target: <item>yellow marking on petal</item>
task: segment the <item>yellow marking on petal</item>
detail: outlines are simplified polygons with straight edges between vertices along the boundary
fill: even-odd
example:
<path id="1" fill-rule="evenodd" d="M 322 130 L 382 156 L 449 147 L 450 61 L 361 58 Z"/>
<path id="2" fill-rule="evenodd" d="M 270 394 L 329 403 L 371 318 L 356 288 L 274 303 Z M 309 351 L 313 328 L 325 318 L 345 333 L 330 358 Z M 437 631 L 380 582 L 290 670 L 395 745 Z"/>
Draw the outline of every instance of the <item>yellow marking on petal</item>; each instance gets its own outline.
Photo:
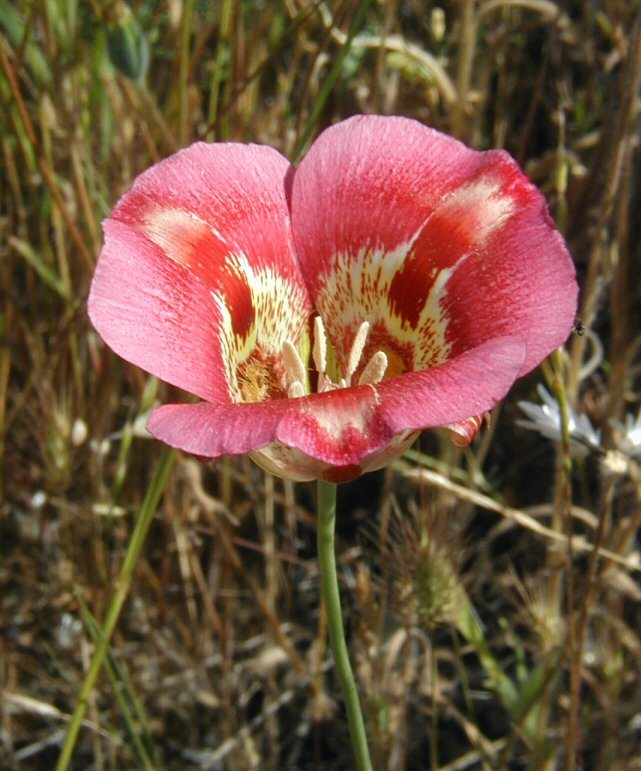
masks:
<path id="1" fill-rule="evenodd" d="M 321 276 L 317 300 L 317 308 L 328 324 L 330 335 L 338 345 L 347 340 L 364 318 L 373 326 L 383 326 L 392 340 L 412 352 L 412 361 L 407 363 L 407 368 L 418 370 L 441 363 L 449 357 L 451 347 L 446 341 L 447 313 L 442 304 L 448 280 L 472 251 L 481 247 L 492 233 L 503 226 L 516 210 L 516 203 L 512 196 L 503 191 L 501 181 L 486 176 L 460 186 L 442 198 L 416 232 L 404 243 L 389 251 L 375 248 L 363 248 L 357 255 L 338 253 L 330 261 L 331 268 Z M 420 235 L 430 226 L 430 220 L 435 217 L 451 219 L 453 228 L 464 228 L 470 243 L 470 252 L 461 255 L 455 263 L 440 270 L 434 267 L 430 277 L 432 285 L 421 309 L 418 322 L 411 323 L 396 312 L 390 301 L 390 289 L 395 276 L 402 267 Z M 339 359 L 348 373 L 350 351 L 343 347 L 338 350 Z M 391 362 L 386 377 L 397 368 Z"/>
<path id="2" fill-rule="evenodd" d="M 261 402 L 268 398 L 272 387 L 271 372 L 269 367 L 263 362 L 255 360 L 251 360 L 240 368 L 237 377 L 240 390 L 243 402 Z"/>
<path id="3" fill-rule="evenodd" d="M 411 351 L 411 360 L 401 365 L 399 354 L 391 354 L 387 347 L 376 342 L 376 346 L 384 349 L 390 359 L 386 378 L 410 369 L 422 369 L 446 360 L 451 347 L 446 343 L 447 315 L 440 304 L 444 283 L 450 275 L 435 275 L 435 284 L 427 297 L 416 328 L 394 312 L 390 299 L 390 285 L 407 257 L 420 230 L 409 241 L 388 252 L 378 249 L 362 249 L 356 256 L 341 254 L 335 255 L 331 262 L 332 268 L 321 276 L 317 302 L 318 309 L 329 326 L 332 340 L 337 344 L 339 360 L 344 364 L 339 368 L 349 372 L 348 362 L 350 354 L 344 343 L 365 318 L 381 335 L 383 327 L 390 340 L 398 343 L 398 348 Z"/>
<path id="4" fill-rule="evenodd" d="M 220 341 L 223 366 L 226 367 L 231 399 L 238 402 L 247 400 L 237 376 L 242 364 L 255 357 L 270 364 L 271 372 L 269 394 L 271 398 L 279 394 L 283 396 L 287 394 L 288 380 L 282 353 L 282 347 L 285 340 L 293 341 L 294 345 L 309 349 L 309 342 L 306 329 L 310 308 L 309 300 L 304 287 L 284 278 L 270 268 L 254 269 L 243 253 L 229 256 L 228 267 L 244 275 L 251 292 L 254 320 L 246 335 L 242 336 L 235 334 L 232 322 L 232 315 L 223 293 L 214 291 L 212 295 L 220 315 Z"/>

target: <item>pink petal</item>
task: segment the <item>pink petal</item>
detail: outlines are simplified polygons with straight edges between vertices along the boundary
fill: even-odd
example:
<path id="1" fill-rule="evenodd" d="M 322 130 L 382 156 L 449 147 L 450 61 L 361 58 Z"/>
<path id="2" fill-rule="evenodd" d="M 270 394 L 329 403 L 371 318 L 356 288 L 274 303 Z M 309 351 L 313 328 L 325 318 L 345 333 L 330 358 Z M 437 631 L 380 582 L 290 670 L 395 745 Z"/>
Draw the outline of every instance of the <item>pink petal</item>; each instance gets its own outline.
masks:
<path id="1" fill-rule="evenodd" d="M 216 329 L 217 309 L 210 293 L 200 280 L 175 261 L 165 259 L 158 247 L 123 223 L 108 220 L 104 223 L 105 243 L 94 276 L 88 302 L 88 310 L 92 323 L 108 345 L 128 361 L 172 384 L 208 400 L 228 399 Z"/>
<path id="2" fill-rule="evenodd" d="M 411 287 L 416 285 L 417 276 L 409 276 L 405 286 L 397 286 L 396 298 L 391 296 L 391 282 L 402 267 L 404 255 L 430 215 L 447 195 L 475 174 L 483 164 L 483 156 L 469 150 L 456 140 L 425 127 L 415 121 L 400 117 L 358 116 L 327 129 L 315 142 L 294 175 L 291 204 L 293 232 L 297 251 L 310 293 L 344 364 L 349 346 L 358 325 L 365 320 L 378 327 L 381 334 L 402 323 L 402 318 L 393 319 L 395 301 L 404 295 L 412 303 Z M 429 295 L 419 274 L 418 292 L 423 303 Z M 430 268 L 424 277 L 433 283 L 434 275 Z M 438 356 L 432 356 L 428 363 L 438 363 Z M 425 325 L 425 334 L 431 334 L 430 325 Z M 411 370 L 415 362 L 405 362 Z M 394 333 L 399 343 L 401 335 Z"/>
<path id="3" fill-rule="evenodd" d="M 281 275 L 299 279 L 299 269 L 293 252 L 288 207 L 285 194 L 285 180 L 291 168 L 289 162 L 273 148 L 259 145 L 230 143 L 207 144 L 198 142 L 153 166 L 138 177 L 131 190 L 122 197 L 113 211 L 111 217 L 128 223 L 158 243 L 169 257 L 187 265 L 213 288 L 220 288 L 220 266 L 228 253 L 243 254 L 254 268 L 273 268 Z"/>
<path id="4" fill-rule="evenodd" d="M 377 387 L 381 397 L 379 415 L 395 434 L 403 430 L 442 426 L 449 427 L 490 410 L 503 398 L 519 374 L 526 356 L 526 347 L 523 341 L 517 337 L 502 337 L 488 341 L 475 348 L 449 360 L 441 365 L 424 371 L 414 372 L 383 382 Z"/>
<path id="5" fill-rule="evenodd" d="M 404 117 L 357 116 L 341 122 L 324 131 L 313 144 L 294 175 L 291 206 L 295 241 L 307 280 L 313 283 L 317 275 L 328 270 L 327 260 L 342 251 L 354 255 L 363 247 L 380 247 L 388 251 L 409 240 L 424 223 L 427 215 L 436 208 L 446 194 L 464 183 L 483 164 L 482 155 L 469 150 L 456 140 Z"/>
<path id="6" fill-rule="evenodd" d="M 319 137 L 295 174 L 292 193 L 292 219 L 295 243 L 310 292 L 343 361 L 354 331 L 365 318 L 373 330 L 365 358 L 378 346 L 399 357 L 405 369 L 418 370 L 434 365 L 497 336 L 516 335 L 526 340 L 528 353 L 522 369 L 524 374 L 568 336 L 576 310 L 577 287 L 570 257 L 547 212 L 545 201 L 504 151 L 477 152 L 414 121 L 398 117 L 360 116 L 331 127 Z"/>
<path id="7" fill-rule="evenodd" d="M 315 475 L 342 481 L 383 464 L 404 449 L 406 440 L 415 430 L 451 424 L 492 408 L 506 393 L 520 370 L 525 354 L 523 343 L 514 337 L 495 340 L 432 369 L 391 379 L 376 386 L 353 387 L 296 399 L 286 399 L 254 404 L 224 405 L 207 404 L 191 405 L 167 405 L 156 410 L 149 419 L 149 429 L 158 439 L 194 454 L 212 458 L 258 451 L 277 441 L 286 448 L 294 448 L 314 462 L 306 465 L 298 457 L 295 478 L 311 478 Z M 394 454 L 385 450 L 394 443 Z"/>
<path id="8" fill-rule="evenodd" d="M 161 406 L 150 415 L 148 427 L 152 434 L 162 441 L 196 455 L 213 458 L 225 455 L 240 455 L 260 449 L 275 441 L 296 449 L 311 457 L 331 465 L 344 466 L 357 463 L 373 449 L 379 448 L 393 437 L 388 428 L 376 420 L 377 395 L 372 387 L 349 388 L 295 399 L 283 399 L 257 403 L 233 404 L 186 404 Z"/>
<path id="9" fill-rule="evenodd" d="M 486 244 L 460 263 L 446 285 L 442 305 L 449 319 L 447 338 L 455 352 L 478 344 L 492 335 L 516 335 L 527 341 L 527 356 L 520 374 L 525 375 L 553 350 L 564 343 L 571 331 L 576 314 L 578 290 L 574 267 L 561 236 L 555 229 L 542 196 L 523 176 L 514 186 L 514 194 L 519 206 L 511 219 L 489 236 Z"/>
<path id="10" fill-rule="evenodd" d="M 283 339 L 298 341 L 305 328 L 311 305 L 293 249 L 285 183 L 290 167 L 285 158 L 271 148 L 253 145 L 197 143 L 156 165 L 137 178 L 131 190 L 123 196 L 105 224 L 105 246 L 101 254 L 91 290 L 90 315 L 99 332 L 119 355 L 168 381 L 209 400 L 231 401 L 263 396 L 261 389 L 247 383 L 249 371 L 257 382 L 265 380 L 263 372 L 273 372 L 272 362 L 279 358 Z M 274 382 L 270 381 L 270 393 L 279 393 L 284 388 L 277 371 Z"/>

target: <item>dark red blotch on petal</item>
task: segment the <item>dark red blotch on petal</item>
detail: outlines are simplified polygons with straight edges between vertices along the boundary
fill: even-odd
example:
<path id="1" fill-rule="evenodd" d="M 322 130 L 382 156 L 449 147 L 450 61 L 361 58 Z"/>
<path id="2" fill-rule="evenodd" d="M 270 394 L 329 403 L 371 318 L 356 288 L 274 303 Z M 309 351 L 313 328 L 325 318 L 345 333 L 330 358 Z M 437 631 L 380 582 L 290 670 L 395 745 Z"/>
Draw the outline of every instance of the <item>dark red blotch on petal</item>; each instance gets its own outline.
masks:
<path id="1" fill-rule="evenodd" d="M 230 270 L 224 286 L 224 293 L 235 334 L 242 337 L 246 337 L 254 322 L 255 316 L 251 290 L 245 276 Z"/>
<path id="2" fill-rule="evenodd" d="M 434 279 L 424 271 L 423 261 L 414 252 L 408 256 L 400 270 L 396 273 L 390 285 L 389 294 L 390 306 L 393 313 L 414 328 L 418 326 L 421 312 Z"/>
<path id="3" fill-rule="evenodd" d="M 450 268 L 477 248 L 477 230 L 475 212 L 453 206 L 452 210 L 436 211 L 430 215 L 424 227 L 417 237 L 402 267 L 391 282 L 389 294 L 392 311 L 415 329 L 418 325 L 422 309 L 441 271 Z"/>

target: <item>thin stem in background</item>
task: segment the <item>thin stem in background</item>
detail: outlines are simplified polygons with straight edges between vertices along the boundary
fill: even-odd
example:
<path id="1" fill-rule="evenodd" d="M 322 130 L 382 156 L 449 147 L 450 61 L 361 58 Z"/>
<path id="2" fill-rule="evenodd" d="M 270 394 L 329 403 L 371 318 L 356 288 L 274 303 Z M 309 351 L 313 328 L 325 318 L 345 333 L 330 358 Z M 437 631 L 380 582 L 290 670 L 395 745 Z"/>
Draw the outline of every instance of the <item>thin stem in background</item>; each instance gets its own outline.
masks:
<path id="1" fill-rule="evenodd" d="M 457 86 L 458 98 L 454 105 L 453 116 L 453 133 L 462 140 L 466 140 L 468 131 L 467 123 L 468 123 L 467 107 L 475 49 L 476 30 L 474 8 L 474 0 L 465 0 L 461 3 L 459 20 L 460 28 L 460 37 L 458 55 L 458 68 L 456 84 Z"/>
<path id="2" fill-rule="evenodd" d="M 353 673 L 349 659 L 344 633 L 335 558 L 334 539 L 336 508 L 336 485 L 319 480 L 317 484 L 318 549 L 322 596 L 326 612 L 330 643 L 334 658 L 336 670 L 343 692 L 354 753 L 358 771 L 372 771 L 364 723 Z"/>
<path id="3" fill-rule="evenodd" d="M 434 627 L 432 623 L 429 625 L 430 655 L 430 681 L 431 703 L 430 738 L 430 765 L 431 771 L 437 771 L 439 766 L 438 755 L 438 707 L 437 690 L 438 684 L 436 651 L 434 641 Z"/>
<path id="4" fill-rule="evenodd" d="M 572 461 L 570 452 L 569 409 L 568 396 L 563 376 L 563 354 L 558 350 L 553 353 L 551 358 L 554 369 L 553 389 L 559 405 L 561 424 L 560 466 L 557 474 L 555 516 L 562 518 L 556 527 L 560 533 L 562 528 L 566 536 L 565 565 L 565 589 L 567 616 L 567 641 L 566 646 L 569 656 L 570 678 L 570 703 L 566 728 L 564 770 L 568 771 L 574 767 L 576 751 L 576 734 L 579 703 L 580 663 L 580 646 L 577 646 L 574 618 L 574 582 L 572 541 L 573 531 L 571 511 L 572 501 Z M 557 604 L 555 611 L 560 611 L 562 588 L 560 579 L 555 583 Z"/>
<path id="5" fill-rule="evenodd" d="M 89 270 L 93 270 L 93 257 L 72 215 L 56 182 L 54 171 L 48 164 L 40 149 L 40 143 L 21 93 L 15 71 L 12 67 L 3 46 L 0 44 L 0 62 L 13 96 L 27 141 L 34 152 L 44 182 L 47 187 L 69 230 L 70 236 Z M 15 133 L 19 134 L 18 126 Z"/>
<path id="6" fill-rule="evenodd" d="M 231 0 L 224 0 L 222 6 L 219 29 L 219 36 L 210 92 L 208 115 L 208 128 L 207 137 L 211 142 L 215 139 L 228 139 L 228 125 L 224 126 L 220 132 L 217 124 L 221 116 L 225 118 L 226 123 L 225 111 L 221 114 L 219 110 L 220 92 L 222 80 L 225 52 L 228 52 L 228 67 L 231 68 L 231 36 L 232 4 Z M 229 83 L 229 71 L 227 79 Z"/>
<path id="7" fill-rule="evenodd" d="M 120 616 L 121 611 L 128 594 L 130 583 L 149 529 L 172 468 L 176 459 L 176 452 L 168 449 L 162 456 L 155 471 L 142 504 L 116 584 L 116 589 L 110 604 L 100 637 L 96 644 L 90 667 L 86 674 L 55 771 L 66 771 L 69 766 L 86 710 L 89 696 L 95 684 L 106 657 L 110 640 Z"/>
<path id="8" fill-rule="evenodd" d="M 110 680 L 115 698 L 118 704 L 118 709 L 128 730 L 132 744 L 135 749 L 133 760 L 137 757 L 141 771 L 162 771 L 163 766 L 159 759 L 151 735 L 148 718 L 135 694 L 124 666 L 118 660 L 113 651 L 109 651 L 104 663 L 105 670 Z M 100 626 L 85 603 L 82 597 L 78 594 L 78 599 L 83 615 L 85 623 L 91 634 L 94 644 L 98 643 L 103 637 Z M 101 746 L 98 742 L 98 751 Z"/>
<path id="9" fill-rule="evenodd" d="M 190 59 L 190 45 L 193 5 L 193 0 L 186 0 L 183 4 L 183 10 L 181 22 L 181 41 L 179 71 L 179 88 L 180 110 L 179 139 L 181 146 L 185 146 L 188 142 L 189 136 L 189 81 Z"/>
<path id="10" fill-rule="evenodd" d="M 297 144 L 292 161 L 297 162 L 301 157 L 314 131 L 326 102 L 334 86 L 346 57 L 350 50 L 353 39 L 364 22 L 366 12 L 372 0 L 362 0 L 344 44 L 341 48 L 323 85 L 317 99 L 304 131 Z"/>

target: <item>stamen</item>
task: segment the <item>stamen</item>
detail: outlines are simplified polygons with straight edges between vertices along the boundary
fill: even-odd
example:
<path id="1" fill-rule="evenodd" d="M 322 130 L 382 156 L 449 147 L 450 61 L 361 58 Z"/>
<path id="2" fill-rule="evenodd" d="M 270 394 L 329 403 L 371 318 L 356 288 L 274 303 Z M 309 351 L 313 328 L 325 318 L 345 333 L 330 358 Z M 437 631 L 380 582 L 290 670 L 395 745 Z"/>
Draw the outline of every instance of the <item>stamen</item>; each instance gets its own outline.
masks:
<path id="1" fill-rule="evenodd" d="M 286 340 L 282 346 L 282 352 L 289 383 L 299 382 L 301 385 L 306 382 L 306 370 L 298 352 L 295 347 L 290 341 Z"/>
<path id="2" fill-rule="evenodd" d="M 360 362 L 367 339 L 370 326 L 369 322 L 364 321 L 360 326 L 356 334 L 348 357 L 347 378 L 349 381 L 356 370 Z"/>
<path id="3" fill-rule="evenodd" d="M 358 380 L 359 385 L 375 384 L 380 382 L 383 378 L 387 369 L 388 361 L 386 354 L 382 351 L 378 351 L 372 356 L 362 372 Z"/>
<path id="4" fill-rule="evenodd" d="M 314 320 L 314 334 L 313 355 L 313 359 L 316 369 L 319 374 L 324 374 L 326 371 L 326 349 L 327 351 L 326 337 L 324 325 L 320 316 L 316 316 Z"/>
<path id="5" fill-rule="evenodd" d="M 288 390 L 288 396 L 291 398 L 298 398 L 302 397 L 306 395 L 305 386 L 299 381 L 294 381 L 289 385 Z"/>
<path id="6" fill-rule="evenodd" d="M 327 339 L 324 325 L 321 317 L 317 315 L 314 319 L 312 358 L 317 375 L 316 391 L 321 393 L 349 387 L 354 374 L 359 367 L 367 341 L 370 328 L 369 321 L 363 321 L 358 328 L 354 337 L 348 357 L 345 375 L 335 383 L 327 374 Z M 282 343 L 282 355 L 286 373 L 287 393 L 289 398 L 303 398 L 308 392 L 308 380 L 307 369 L 298 351 L 291 341 L 287 340 Z M 381 350 L 372 355 L 358 378 L 358 385 L 378 384 L 384 377 L 389 364 L 387 355 Z"/>

